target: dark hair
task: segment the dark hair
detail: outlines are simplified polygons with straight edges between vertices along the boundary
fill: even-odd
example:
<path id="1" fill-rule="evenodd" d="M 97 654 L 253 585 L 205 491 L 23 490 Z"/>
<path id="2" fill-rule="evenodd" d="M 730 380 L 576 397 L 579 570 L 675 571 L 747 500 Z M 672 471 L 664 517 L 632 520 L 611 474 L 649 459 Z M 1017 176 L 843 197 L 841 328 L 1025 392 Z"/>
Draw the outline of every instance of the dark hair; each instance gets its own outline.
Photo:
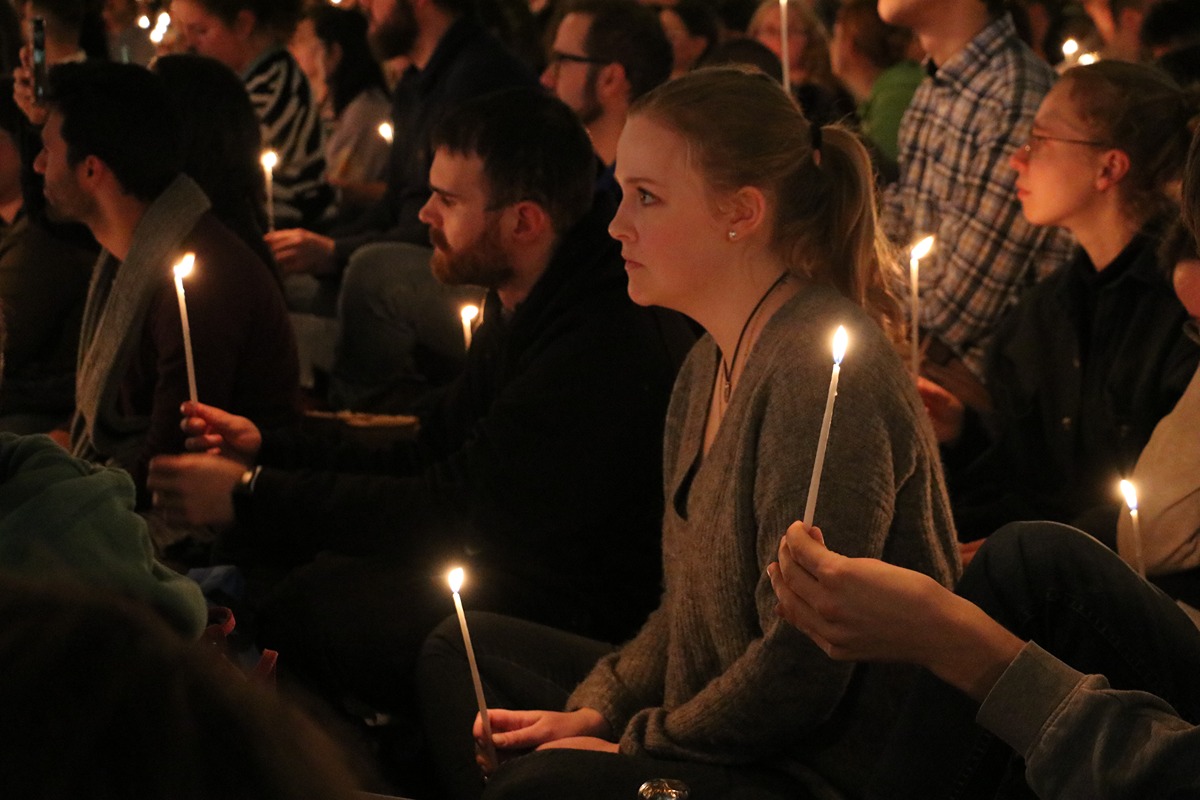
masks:
<path id="1" fill-rule="evenodd" d="M 1165 47 L 1173 49 L 1192 44 L 1200 43 L 1200 4 L 1194 0 L 1160 0 L 1145 12 L 1139 35 L 1142 46 L 1148 48 Z"/>
<path id="2" fill-rule="evenodd" d="M 0 782 L 8 796 L 62 799 L 77 797 L 208 800 L 255 797 L 267 800 L 352 797 L 352 779 L 344 757 L 314 723 L 263 687 L 254 685 L 210 649 L 181 639 L 148 609 L 121 598 L 71 585 L 46 585 L 5 577 L 0 587 L 0 661 L 4 666 L 4 680 L 0 682 Z"/>
<path id="3" fill-rule="evenodd" d="M 24 128 L 25 122 L 25 117 L 13 98 L 14 79 L 10 77 L 0 78 L 0 128 L 12 136 L 14 141 L 18 141 L 18 137 Z"/>
<path id="4" fill-rule="evenodd" d="M 498 91 L 464 103 L 443 118 L 432 133 L 431 144 L 432 149 L 444 148 L 452 153 L 480 157 L 487 180 L 490 204 L 501 207 L 522 201 L 532 201 L 547 211 L 557 233 L 562 234 L 583 216 L 591 206 L 594 188 L 596 161 L 591 141 L 576 115 L 563 102 L 536 89 L 523 87 Z"/>
<path id="5" fill-rule="evenodd" d="M 48 106 L 62 115 L 62 135 L 67 145 L 68 164 L 78 164 L 88 156 L 96 156 L 112 171 L 126 192 L 147 203 L 163 192 L 182 169 L 179 126 L 160 78 L 144 68 L 134 65 L 90 61 L 55 65 L 49 72 Z"/>
<path id="6" fill-rule="evenodd" d="M 325 76 L 334 113 L 338 115 L 361 93 L 373 87 L 386 91 L 382 70 L 376 60 L 372 57 L 367 38 L 368 22 L 360 11 L 324 4 L 315 7 L 307 13 L 313 24 L 315 34 L 327 50 L 337 45 L 340 51 L 340 58 L 336 67 Z"/>
<path id="7" fill-rule="evenodd" d="M 912 37 L 911 32 L 906 29 L 887 24 L 879 17 L 876 0 L 845 0 L 838 10 L 836 20 L 842 27 L 857 51 L 861 53 L 876 69 L 884 70 L 905 59 Z"/>
<path id="8" fill-rule="evenodd" d="M 30 0 L 31 7 L 35 14 L 46 18 L 49 36 L 59 40 L 68 40 L 77 43 L 84 24 L 88 4 L 81 0 Z"/>
<path id="9" fill-rule="evenodd" d="M 646 95 L 630 110 L 630 116 L 644 115 L 678 133 L 687 142 L 689 157 L 714 192 L 731 192 L 750 185 L 762 191 L 774 208 L 771 247 L 799 278 L 832 286 L 860 306 L 898 341 L 902 338 L 903 326 L 895 298 L 888 292 L 885 270 L 895 270 L 891 249 L 877 224 L 873 171 L 867 151 L 851 131 L 836 125 L 822 127 L 820 151 L 814 151 L 812 125 L 774 79 L 756 70 L 716 67 L 700 69 L 671 81 Z"/>
<path id="10" fill-rule="evenodd" d="M 782 71 L 782 64 L 779 57 L 768 47 L 755 39 L 749 38 L 731 39 L 716 46 L 699 62 L 698 66 L 747 66 L 755 68 L 779 82 Z"/>
<path id="11" fill-rule="evenodd" d="M 703 37 L 707 42 L 706 50 L 701 54 L 701 58 L 720 41 L 719 18 L 715 9 L 707 0 L 679 0 L 675 5 L 663 7 L 662 11 L 672 11 L 678 16 L 691 36 Z"/>
<path id="12" fill-rule="evenodd" d="M 591 20 L 584 44 L 585 54 L 592 58 L 622 65 L 630 85 L 630 101 L 634 100 L 669 78 L 673 64 L 673 51 L 656 14 L 652 9 L 633 0 L 577 0 L 564 6 L 559 20 L 572 13 L 586 15 Z"/>
<path id="13" fill-rule="evenodd" d="M 232 26 L 240 12 L 244 10 L 251 12 L 256 19 L 256 29 L 270 32 L 278 41 L 285 41 L 290 37 L 302 15 L 303 9 L 303 0 L 194 0 L 208 12 L 218 18 L 227 26 Z"/>
<path id="14" fill-rule="evenodd" d="M 1130 168 L 1118 187 L 1135 214 L 1143 219 L 1174 211 L 1175 205 L 1169 191 L 1171 185 L 1180 178 L 1184 166 L 1190 134 L 1189 125 L 1200 109 L 1196 92 L 1184 90 L 1166 74 L 1149 66 L 1114 60 L 1104 60 L 1069 70 L 1061 78 L 1078 113 L 1095 138 L 1128 154 Z"/>
<path id="15" fill-rule="evenodd" d="M 19 52 L 22 45 L 21 21 L 12 2 L 0 3 L 0 71 L 5 75 L 10 75 L 15 67 L 20 66 Z"/>
<path id="16" fill-rule="evenodd" d="M 1182 220 L 1194 238 L 1200 241 L 1200 129 L 1197 129 L 1192 138 L 1183 174 L 1181 202 L 1182 208 Z"/>
<path id="17" fill-rule="evenodd" d="M 183 171 L 197 183 L 209 198 L 213 213 L 243 240 L 268 264 L 275 263 L 261 237 L 266 227 L 265 198 L 265 177 L 259 160 L 262 150 L 261 127 L 243 83 L 229 68 L 215 59 L 191 54 L 174 54 L 158 58 L 152 67 L 163 83 L 172 108 L 180 124 L 180 144 Z"/>

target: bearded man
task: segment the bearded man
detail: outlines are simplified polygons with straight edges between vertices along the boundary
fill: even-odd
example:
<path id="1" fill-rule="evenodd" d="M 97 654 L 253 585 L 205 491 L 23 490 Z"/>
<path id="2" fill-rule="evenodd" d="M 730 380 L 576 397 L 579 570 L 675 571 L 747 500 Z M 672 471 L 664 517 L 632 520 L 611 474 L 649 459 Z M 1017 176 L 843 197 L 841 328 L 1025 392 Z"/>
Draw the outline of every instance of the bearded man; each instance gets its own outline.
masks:
<path id="1" fill-rule="evenodd" d="M 634 631 L 657 599 L 661 508 L 661 440 L 667 402 L 676 369 L 692 339 L 685 322 L 632 304 L 618 246 L 605 232 L 613 210 L 606 194 L 594 195 L 595 160 L 587 134 L 569 107 L 535 89 L 513 89 L 468 102 L 445 118 L 432 138 L 431 197 L 421 211 L 436 246 L 432 264 L 439 280 L 487 287 L 484 318 L 476 333 L 464 373 L 429 403 L 422 414 L 419 440 L 379 452 L 344 445 L 335 449 L 283 435 L 262 437 L 249 421 L 206 406 L 188 405 L 189 449 L 205 451 L 155 460 L 149 484 L 168 519 L 224 525 L 236 522 L 242 544 L 279 559 L 306 560 L 326 552 L 279 585 L 260 613 L 260 644 L 276 650 L 313 688 L 335 700 L 351 696 L 394 714 L 400 712 L 419 642 L 451 608 L 443 576 L 454 563 L 468 567 L 470 607 L 510 614 L 616 642 Z"/>

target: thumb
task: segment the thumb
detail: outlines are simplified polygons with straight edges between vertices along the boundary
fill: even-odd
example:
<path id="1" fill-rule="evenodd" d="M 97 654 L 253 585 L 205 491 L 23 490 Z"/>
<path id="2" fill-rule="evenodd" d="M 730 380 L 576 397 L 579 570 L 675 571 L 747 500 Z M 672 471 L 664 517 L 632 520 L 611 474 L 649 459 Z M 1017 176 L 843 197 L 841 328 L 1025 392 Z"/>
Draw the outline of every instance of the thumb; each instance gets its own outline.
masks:
<path id="1" fill-rule="evenodd" d="M 185 416 L 197 417 L 203 420 L 211 427 L 218 429 L 229 429 L 236 426 L 239 417 L 216 407 L 193 401 L 187 401 L 182 404 L 181 411 Z"/>

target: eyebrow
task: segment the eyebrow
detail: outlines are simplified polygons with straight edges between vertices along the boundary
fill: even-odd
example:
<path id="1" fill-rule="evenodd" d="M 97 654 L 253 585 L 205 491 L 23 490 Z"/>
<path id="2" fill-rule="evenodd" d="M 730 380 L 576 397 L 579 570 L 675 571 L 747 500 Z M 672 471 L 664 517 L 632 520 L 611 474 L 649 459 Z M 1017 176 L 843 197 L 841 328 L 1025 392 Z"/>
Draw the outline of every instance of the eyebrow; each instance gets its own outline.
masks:
<path id="1" fill-rule="evenodd" d="M 650 178 L 635 176 L 624 176 L 614 173 L 614 175 L 619 183 L 636 184 L 658 185 L 657 181 Z"/>
<path id="2" fill-rule="evenodd" d="M 446 189 L 430 184 L 429 188 L 431 192 L 439 195 L 445 198 L 457 199 L 460 196 Z"/>

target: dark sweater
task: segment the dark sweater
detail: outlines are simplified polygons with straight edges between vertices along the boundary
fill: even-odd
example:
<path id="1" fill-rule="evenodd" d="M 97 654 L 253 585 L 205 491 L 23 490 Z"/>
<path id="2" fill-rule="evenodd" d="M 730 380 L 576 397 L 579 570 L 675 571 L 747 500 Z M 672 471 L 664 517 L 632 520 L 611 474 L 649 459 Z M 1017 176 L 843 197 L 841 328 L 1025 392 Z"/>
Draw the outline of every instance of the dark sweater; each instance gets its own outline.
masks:
<path id="1" fill-rule="evenodd" d="M 619 248 L 604 230 L 612 209 L 596 208 L 567 235 L 527 299 L 508 316 L 490 293 L 462 376 L 438 395 L 421 416 L 420 441 L 373 451 L 347 444 L 335 448 L 293 435 L 268 436 L 261 451 L 262 471 L 253 498 L 239 506 L 239 520 L 250 523 L 263 543 L 306 557 L 324 548 L 354 555 L 402 555 L 440 565 L 467 556 L 482 567 L 508 574 L 530 594 L 544 598 L 544 621 L 608 639 L 631 633 L 657 599 L 662 430 L 671 384 L 691 336 L 681 318 L 634 305 L 628 298 Z"/>
<path id="2" fill-rule="evenodd" d="M 1200 349 L 1182 333 L 1186 315 L 1156 257 L 1157 237 L 1144 231 L 1131 241 L 1113 263 L 1098 274 L 1084 252 L 1033 289 L 999 325 L 986 364 L 986 379 L 995 412 L 987 422 L 994 434 L 983 452 L 973 458 L 961 451 L 948 453 L 947 470 L 958 529 L 965 540 L 978 539 L 1010 521 L 1043 519 L 1067 522 L 1098 506 L 1115 505 L 1117 480 L 1129 474 L 1158 421 L 1174 407 L 1196 370 Z"/>

